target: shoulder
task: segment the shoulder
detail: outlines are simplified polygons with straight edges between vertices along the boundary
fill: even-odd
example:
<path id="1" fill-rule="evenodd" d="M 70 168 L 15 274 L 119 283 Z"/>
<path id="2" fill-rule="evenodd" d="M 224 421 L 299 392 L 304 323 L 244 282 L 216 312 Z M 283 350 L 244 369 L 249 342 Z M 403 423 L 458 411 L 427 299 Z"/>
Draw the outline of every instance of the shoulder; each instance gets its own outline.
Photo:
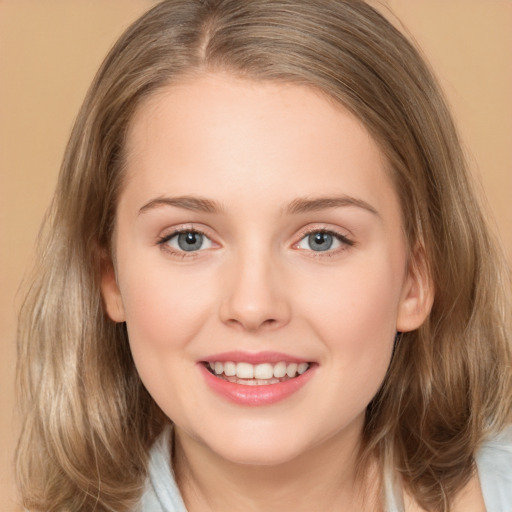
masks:
<path id="1" fill-rule="evenodd" d="M 474 476 L 456 498 L 452 508 L 454 512 L 512 512 L 512 425 L 499 434 L 485 440 L 475 455 L 477 470 Z"/>
<path id="2" fill-rule="evenodd" d="M 484 499 L 488 512 L 510 512 L 512 509 L 512 425 L 511 425 L 501 433 L 485 441 L 477 453 L 475 458 L 478 470 L 478 474 Z"/>
<path id="3" fill-rule="evenodd" d="M 456 496 L 451 508 L 452 512 L 512 512 L 512 425 L 498 435 L 490 437 L 484 441 L 475 456 L 477 470 L 469 482 Z M 409 495 L 404 494 L 404 503 L 400 506 L 396 500 L 391 500 L 392 506 L 388 507 L 389 512 L 405 511 L 410 512 L 425 512 Z"/>

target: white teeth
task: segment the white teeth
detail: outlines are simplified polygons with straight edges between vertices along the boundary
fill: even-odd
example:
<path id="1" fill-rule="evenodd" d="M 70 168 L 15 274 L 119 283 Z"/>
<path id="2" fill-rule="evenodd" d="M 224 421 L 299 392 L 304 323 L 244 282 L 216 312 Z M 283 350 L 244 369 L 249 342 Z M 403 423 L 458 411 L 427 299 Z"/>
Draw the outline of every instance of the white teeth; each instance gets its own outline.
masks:
<path id="1" fill-rule="evenodd" d="M 291 377 L 295 377 L 297 370 L 298 365 L 296 363 L 292 363 L 287 366 L 286 374 L 287 372 L 288 377 L 293 378 Z"/>
<path id="2" fill-rule="evenodd" d="M 265 364 L 260 364 L 255 366 L 254 371 L 254 378 L 257 379 L 271 379 L 273 376 L 273 369 L 272 365 L 268 363 L 263 363 Z"/>
<path id="3" fill-rule="evenodd" d="M 229 380 L 234 382 L 240 379 L 249 379 L 253 380 L 250 385 L 263 381 L 268 384 L 272 381 L 280 382 L 275 379 L 281 379 L 286 377 L 293 378 L 306 372 L 310 366 L 309 363 L 293 363 L 279 362 L 273 365 L 270 363 L 263 363 L 256 365 L 244 362 L 235 363 L 230 361 L 222 362 L 208 362 L 209 367 L 217 375 L 224 375 L 230 378 Z"/>
<path id="4" fill-rule="evenodd" d="M 302 363 L 298 365 L 297 371 L 300 376 L 302 374 L 308 369 L 309 365 L 308 363 Z"/>
<path id="5" fill-rule="evenodd" d="M 254 366 L 251 364 L 242 362 L 238 362 L 236 366 L 236 374 L 238 378 L 253 379 L 254 377 Z"/>
<path id="6" fill-rule="evenodd" d="M 273 373 L 275 378 L 281 378 L 285 376 L 286 374 L 287 366 L 285 362 L 278 362 L 274 367 L 274 371 Z"/>
<path id="7" fill-rule="evenodd" d="M 227 376 L 235 376 L 236 374 L 236 364 L 232 362 L 225 362 L 224 365 L 224 374 Z"/>

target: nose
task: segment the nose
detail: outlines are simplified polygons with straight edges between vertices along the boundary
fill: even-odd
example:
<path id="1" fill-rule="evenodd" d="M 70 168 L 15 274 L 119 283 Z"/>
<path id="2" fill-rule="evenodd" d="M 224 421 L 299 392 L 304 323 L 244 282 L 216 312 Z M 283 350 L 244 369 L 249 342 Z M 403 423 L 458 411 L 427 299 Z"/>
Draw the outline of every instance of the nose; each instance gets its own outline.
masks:
<path id="1" fill-rule="evenodd" d="M 286 325 L 290 321 L 291 309 L 282 271 L 269 257 L 254 254 L 247 257 L 240 257 L 230 267 L 228 276 L 225 283 L 225 289 L 224 299 L 220 307 L 220 317 L 222 322 L 231 327 L 250 332 L 274 330 Z"/>

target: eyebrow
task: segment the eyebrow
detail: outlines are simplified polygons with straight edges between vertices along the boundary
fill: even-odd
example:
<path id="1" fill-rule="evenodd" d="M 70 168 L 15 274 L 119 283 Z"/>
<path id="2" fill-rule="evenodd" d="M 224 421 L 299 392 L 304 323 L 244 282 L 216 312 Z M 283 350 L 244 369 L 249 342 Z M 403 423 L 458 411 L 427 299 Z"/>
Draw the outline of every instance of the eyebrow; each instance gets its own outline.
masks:
<path id="1" fill-rule="evenodd" d="M 309 198 L 300 198 L 296 199 L 289 204 L 285 211 L 289 214 L 294 214 L 314 212 L 326 209 L 341 207 L 354 206 L 366 210 L 375 215 L 380 216 L 377 210 L 367 202 L 363 200 L 349 196 L 343 195 L 344 196 L 331 197 Z"/>
<path id="2" fill-rule="evenodd" d="M 153 209 L 165 206 L 171 206 L 193 211 L 208 213 L 219 213 L 224 210 L 220 203 L 205 198 L 190 196 L 181 196 L 179 197 L 158 197 L 150 201 L 140 208 L 139 215 Z"/>
<path id="3" fill-rule="evenodd" d="M 354 206 L 366 210 L 375 215 L 379 216 L 378 212 L 375 208 L 365 201 L 354 197 L 344 195 L 335 197 L 305 198 L 298 198 L 292 201 L 283 211 L 287 214 L 297 214 L 313 212 L 328 209 L 340 207 Z M 159 208 L 163 206 L 169 206 L 176 207 L 192 211 L 215 214 L 223 212 L 224 208 L 219 202 L 200 197 L 192 196 L 166 197 L 163 196 L 153 199 L 140 208 L 139 215 L 153 209 Z"/>

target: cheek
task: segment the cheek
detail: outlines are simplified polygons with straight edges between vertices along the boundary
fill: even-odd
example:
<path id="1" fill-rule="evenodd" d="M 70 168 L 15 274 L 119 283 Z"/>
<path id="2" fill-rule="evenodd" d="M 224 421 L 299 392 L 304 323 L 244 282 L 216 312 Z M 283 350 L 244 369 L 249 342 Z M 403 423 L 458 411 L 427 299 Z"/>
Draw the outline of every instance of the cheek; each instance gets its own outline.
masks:
<path id="1" fill-rule="evenodd" d="M 193 342 L 203 326 L 206 318 L 211 315 L 212 298 L 209 285 L 203 279 L 193 280 L 184 272 L 172 272 L 164 265 L 160 267 L 152 265 L 142 275 L 138 266 L 138 273 L 130 272 L 130 278 L 123 282 L 122 294 L 126 315 L 126 322 L 131 352 L 140 378 L 151 395 L 163 410 L 171 416 L 193 405 L 193 399 L 188 397 L 187 404 L 181 403 L 184 396 L 193 397 L 193 393 L 187 392 L 186 384 L 190 379 L 190 371 L 194 365 L 193 357 L 186 357 L 188 352 L 193 349 Z"/>
<path id="2" fill-rule="evenodd" d="M 145 272 L 127 272 L 130 278 L 125 281 L 121 291 L 126 314 L 126 320 L 130 341 L 134 354 L 148 355 L 152 353 L 156 358 L 167 352 L 172 352 L 187 345 L 196 335 L 211 309 L 211 297 L 210 286 L 206 280 L 197 277 L 193 279 L 185 272 L 172 271 L 164 264 L 149 266 Z"/>
<path id="3" fill-rule="evenodd" d="M 316 281 L 316 287 L 308 293 L 297 291 L 296 297 L 308 297 L 302 305 L 318 338 L 324 341 L 327 350 L 340 371 L 351 371 L 355 368 L 368 375 L 375 371 L 383 376 L 387 368 L 396 332 L 396 321 L 402 288 L 403 268 L 400 262 L 379 258 L 379 261 L 368 258 L 353 265 L 341 266 Z"/>
<path id="4" fill-rule="evenodd" d="M 333 429 L 362 414 L 381 386 L 390 363 L 396 331 L 395 330 L 399 290 L 394 281 L 383 269 L 373 271 L 366 266 L 363 273 L 353 268 L 348 272 L 340 272 L 325 283 L 324 292 L 311 294 L 308 302 L 309 326 L 314 328 L 316 338 L 321 339 L 324 346 L 324 358 L 320 362 L 327 371 L 323 375 L 322 389 L 330 390 L 318 405 L 331 420 Z M 333 402 L 337 404 L 333 410 Z"/>

